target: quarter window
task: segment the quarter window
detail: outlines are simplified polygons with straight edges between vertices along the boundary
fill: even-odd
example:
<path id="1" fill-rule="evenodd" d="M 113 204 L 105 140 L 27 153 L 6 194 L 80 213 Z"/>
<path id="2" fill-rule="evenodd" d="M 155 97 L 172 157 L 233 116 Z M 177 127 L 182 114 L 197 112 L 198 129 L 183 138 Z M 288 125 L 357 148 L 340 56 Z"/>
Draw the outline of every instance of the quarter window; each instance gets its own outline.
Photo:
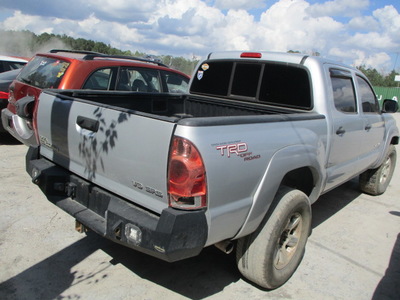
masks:
<path id="1" fill-rule="evenodd" d="M 102 90 L 109 90 L 110 88 L 111 76 L 112 73 L 110 68 L 104 68 L 106 69 L 101 69 L 97 70 L 93 73 L 90 76 L 87 80 L 83 87 L 83 89 Z"/>
<path id="2" fill-rule="evenodd" d="M 167 83 L 168 92 L 173 93 L 184 93 L 188 92 L 189 86 L 189 79 L 181 75 L 170 72 L 163 72 L 165 79 L 166 85 Z"/>

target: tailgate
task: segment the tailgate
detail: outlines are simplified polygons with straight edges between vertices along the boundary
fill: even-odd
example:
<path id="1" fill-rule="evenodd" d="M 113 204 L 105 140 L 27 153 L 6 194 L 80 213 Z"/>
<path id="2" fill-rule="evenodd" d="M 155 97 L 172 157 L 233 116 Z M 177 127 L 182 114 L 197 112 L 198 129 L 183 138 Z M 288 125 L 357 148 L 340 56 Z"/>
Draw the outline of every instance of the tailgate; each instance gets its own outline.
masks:
<path id="1" fill-rule="evenodd" d="M 167 195 L 167 164 L 170 141 L 174 128 L 174 123 L 133 113 L 126 110 L 120 110 L 98 105 L 94 102 L 82 101 L 78 99 L 62 99 L 53 94 L 43 92 L 40 97 L 37 118 L 38 131 L 41 145 L 41 155 L 76 174 L 112 192 L 153 211 L 159 213 L 168 206 Z"/>

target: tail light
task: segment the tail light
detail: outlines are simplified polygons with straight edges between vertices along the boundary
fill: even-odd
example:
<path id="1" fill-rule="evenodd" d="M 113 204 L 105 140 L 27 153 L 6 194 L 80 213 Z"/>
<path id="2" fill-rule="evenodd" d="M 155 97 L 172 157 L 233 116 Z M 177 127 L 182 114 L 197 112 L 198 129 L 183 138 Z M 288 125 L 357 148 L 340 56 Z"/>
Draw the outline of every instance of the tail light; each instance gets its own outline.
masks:
<path id="1" fill-rule="evenodd" d="M 0 99 L 8 99 L 9 94 L 6 92 L 4 92 L 0 91 Z"/>
<path id="2" fill-rule="evenodd" d="M 206 174 L 204 164 L 200 154 L 196 147 L 189 141 L 180 137 L 174 137 L 171 144 L 168 171 L 168 189 L 169 203 L 170 207 L 182 209 L 200 209 L 207 206 L 207 193 Z"/>

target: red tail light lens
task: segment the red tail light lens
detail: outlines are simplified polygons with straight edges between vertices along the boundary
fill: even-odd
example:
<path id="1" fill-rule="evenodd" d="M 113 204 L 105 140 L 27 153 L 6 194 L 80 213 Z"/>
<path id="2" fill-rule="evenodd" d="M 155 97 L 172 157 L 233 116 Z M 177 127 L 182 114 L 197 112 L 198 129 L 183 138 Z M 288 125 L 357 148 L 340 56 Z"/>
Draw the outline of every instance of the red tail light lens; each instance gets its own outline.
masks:
<path id="1" fill-rule="evenodd" d="M 188 140 L 178 137 L 174 137 L 171 145 L 168 170 L 168 185 L 169 205 L 172 207 L 182 209 L 200 209 L 207 206 L 207 196 L 206 173 L 202 158 L 196 147 Z"/>
<path id="2" fill-rule="evenodd" d="M 9 94 L 6 92 L 4 92 L 0 91 L 0 99 L 8 99 Z"/>
<path id="3" fill-rule="evenodd" d="M 244 52 L 242 53 L 241 53 L 240 57 L 243 58 L 261 58 L 262 56 L 262 54 L 261 53 L 249 52 Z"/>

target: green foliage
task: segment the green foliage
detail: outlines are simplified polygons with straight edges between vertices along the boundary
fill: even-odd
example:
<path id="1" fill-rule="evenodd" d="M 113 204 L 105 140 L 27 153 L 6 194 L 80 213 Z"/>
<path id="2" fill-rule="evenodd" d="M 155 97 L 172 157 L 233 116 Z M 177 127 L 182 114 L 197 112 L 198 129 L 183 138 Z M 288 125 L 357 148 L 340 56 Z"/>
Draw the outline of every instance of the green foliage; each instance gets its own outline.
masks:
<path id="1" fill-rule="evenodd" d="M 392 70 L 389 74 L 385 75 L 383 75 L 380 73 L 375 69 L 368 68 L 368 69 L 363 66 L 356 67 L 367 76 L 373 86 L 390 87 L 397 87 L 399 83 L 394 81 L 395 77 L 395 76 L 399 74 L 394 70 Z"/>
<path id="2" fill-rule="evenodd" d="M 0 30 L 0 40 L 2 41 L 2 45 L 0 49 L 0 53 L 3 54 L 23 56 L 29 57 L 38 52 L 46 52 L 52 49 L 59 49 L 78 50 L 91 51 L 111 55 L 119 55 L 141 57 L 145 57 L 147 53 L 142 53 L 137 51 L 133 52 L 129 50 L 123 51 L 106 44 L 102 42 L 98 42 L 81 38 L 76 39 L 66 35 L 61 35 L 49 33 L 44 33 L 37 35 L 29 31 L 10 31 Z M 159 57 L 163 63 L 186 74 L 191 75 L 198 62 L 197 60 L 191 60 L 180 57 L 173 57 L 168 55 Z"/>

